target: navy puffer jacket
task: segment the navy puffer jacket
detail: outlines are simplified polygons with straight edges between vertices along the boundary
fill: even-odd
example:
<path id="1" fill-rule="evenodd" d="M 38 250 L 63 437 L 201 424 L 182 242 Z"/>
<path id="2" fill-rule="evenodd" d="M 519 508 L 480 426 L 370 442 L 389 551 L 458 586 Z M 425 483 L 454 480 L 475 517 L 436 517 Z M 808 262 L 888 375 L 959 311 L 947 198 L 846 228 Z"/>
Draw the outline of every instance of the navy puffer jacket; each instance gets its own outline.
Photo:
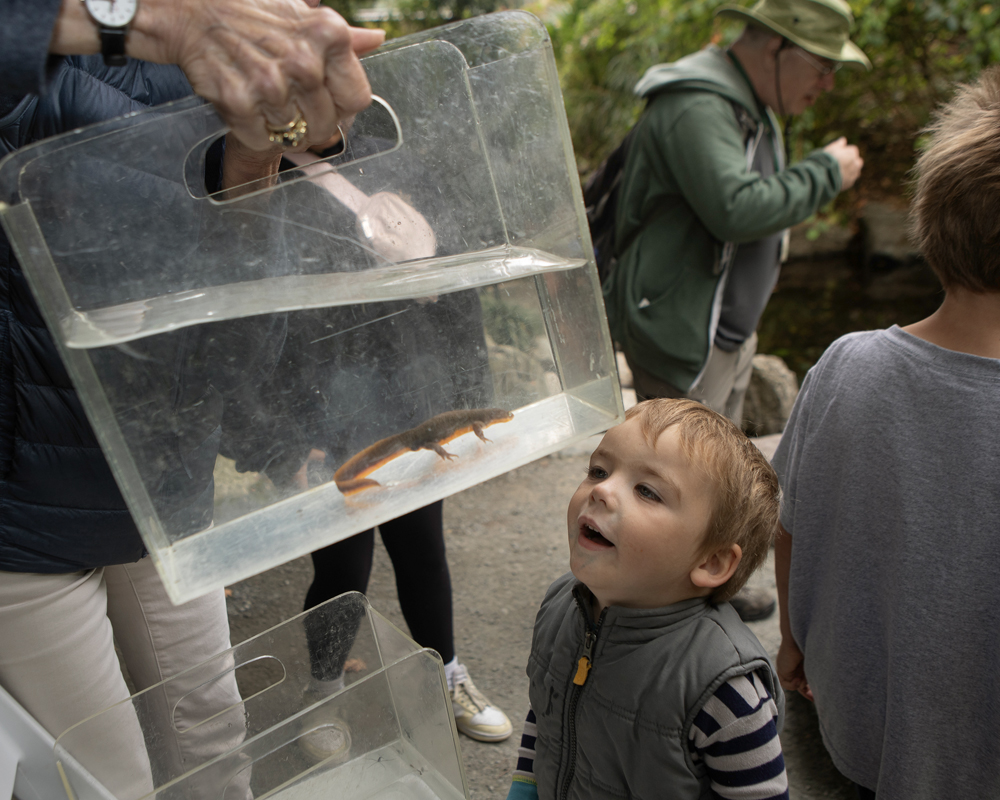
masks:
<path id="1" fill-rule="evenodd" d="M 145 549 L 24 277 L 6 238 L 0 234 L 0 571 L 61 573 L 139 560 Z M 125 67 L 107 68 L 98 56 L 65 58 L 52 76 L 46 95 L 0 99 L 0 108 L 14 108 L 0 119 L 0 156 L 52 135 L 191 95 L 192 89 L 179 68 L 131 60 Z"/>

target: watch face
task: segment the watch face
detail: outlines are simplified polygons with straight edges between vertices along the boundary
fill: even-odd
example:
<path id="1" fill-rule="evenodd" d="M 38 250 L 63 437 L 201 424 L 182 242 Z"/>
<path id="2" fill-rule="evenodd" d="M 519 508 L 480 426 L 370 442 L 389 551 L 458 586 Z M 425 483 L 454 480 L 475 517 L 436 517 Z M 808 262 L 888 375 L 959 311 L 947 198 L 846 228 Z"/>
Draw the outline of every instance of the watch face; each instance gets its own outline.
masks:
<path id="1" fill-rule="evenodd" d="M 85 4 L 90 14 L 99 24 L 109 27 L 123 27 L 129 24 L 135 15 L 137 6 L 137 0 L 85 0 Z"/>

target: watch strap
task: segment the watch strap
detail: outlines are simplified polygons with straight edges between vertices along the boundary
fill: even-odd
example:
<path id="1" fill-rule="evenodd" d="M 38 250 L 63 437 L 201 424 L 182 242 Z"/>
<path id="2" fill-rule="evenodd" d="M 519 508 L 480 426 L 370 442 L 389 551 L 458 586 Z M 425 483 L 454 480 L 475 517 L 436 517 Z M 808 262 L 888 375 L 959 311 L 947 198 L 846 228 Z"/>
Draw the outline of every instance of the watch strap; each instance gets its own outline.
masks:
<path id="1" fill-rule="evenodd" d="M 125 53 L 125 40 L 127 27 L 113 27 L 100 26 L 99 31 L 101 42 L 101 53 L 106 66 L 123 66 L 128 62 Z"/>

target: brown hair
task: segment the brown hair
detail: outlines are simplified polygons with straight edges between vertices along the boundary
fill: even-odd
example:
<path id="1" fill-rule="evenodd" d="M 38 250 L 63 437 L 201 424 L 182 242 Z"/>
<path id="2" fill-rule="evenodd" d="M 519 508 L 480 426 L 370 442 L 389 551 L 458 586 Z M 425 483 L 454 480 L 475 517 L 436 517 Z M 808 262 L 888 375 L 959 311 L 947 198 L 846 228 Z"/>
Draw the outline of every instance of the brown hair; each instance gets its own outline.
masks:
<path id="1" fill-rule="evenodd" d="M 983 70 L 975 84 L 959 86 L 954 98 L 938 110 L 926 133 L 931 139 L 919 156 L 913 171 L 914 200 L 911 210 L 911 229 L 914 239 L 946 289 L 956 286 L 978 293 L 1000 290 L 1000 65 Z"/>
<path id="2" fill-rule="evenodd" d="M 697 466 L 703 470 L 715 488 L 716 496 L 702 551 L 706 554 L 735 543 L 742 549 L 742 558 L 733 576 L 712 592 L 711 599 L 722 602 L 732 597 L 763 562 L 777 532 L 780 489 L 776 473 L 763 455 L 742 431 L 728 419 L 698 402 L 685 399 L 655 399 L 642 402 L 626 412 L 626 420 L 638 417 L 643 434 L 652 444 L 668 427 L 678 426 L 682 448 Z"/>

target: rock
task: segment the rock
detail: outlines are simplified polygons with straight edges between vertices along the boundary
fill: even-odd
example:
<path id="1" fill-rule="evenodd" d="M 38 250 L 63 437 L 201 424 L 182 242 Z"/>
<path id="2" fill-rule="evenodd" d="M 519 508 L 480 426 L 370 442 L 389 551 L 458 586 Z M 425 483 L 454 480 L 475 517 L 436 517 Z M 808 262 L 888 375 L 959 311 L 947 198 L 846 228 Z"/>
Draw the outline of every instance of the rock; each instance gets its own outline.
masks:
<path id="1" fill-rule="evenodd" d="M 910 265 L 920 259 L 920 252 L 910 241 L 908 233 L 908 210 L 873 200 L 867 204 L 862 211 L 859 219 L 863 240 L 864 264 L 869 271 L 887 271 L 897 267 Z"/>
<path id="2" fill-rule="evenodd" d="M 789 417 L 798 392 L 797 378 L 780 357 L 772 355 L 754 355 L 751 380 L 745 399 L 743 413 L 743 429 L 751 436 L 763 436 L 782 432 Z"/>
<path id="3" fill-rule="evenodd" d="M 751 438 L 751 440 L 768 460 L 771 461 L 781 440 L 781 433 L 776 434 L 769 434 Z"/>

